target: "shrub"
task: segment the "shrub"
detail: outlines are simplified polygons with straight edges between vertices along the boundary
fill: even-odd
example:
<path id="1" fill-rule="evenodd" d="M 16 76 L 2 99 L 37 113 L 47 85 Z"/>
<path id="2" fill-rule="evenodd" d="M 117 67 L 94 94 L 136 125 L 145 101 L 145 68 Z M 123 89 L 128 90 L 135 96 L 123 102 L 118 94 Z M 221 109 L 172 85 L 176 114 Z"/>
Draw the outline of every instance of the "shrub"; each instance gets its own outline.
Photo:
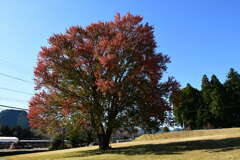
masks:
<path id="1" fill-rule="evenodd" d="M 65 148 L 62 135 L 56 135 L 52 138 L 52 142 L 49 148 L 50 150 L 54 150 L 63 149 Z"/>
<path id="2" fill-rule="evenodd" d="M 169 132 L 170 131 L 168 127 L 163 127 L 162 132 Z"/>

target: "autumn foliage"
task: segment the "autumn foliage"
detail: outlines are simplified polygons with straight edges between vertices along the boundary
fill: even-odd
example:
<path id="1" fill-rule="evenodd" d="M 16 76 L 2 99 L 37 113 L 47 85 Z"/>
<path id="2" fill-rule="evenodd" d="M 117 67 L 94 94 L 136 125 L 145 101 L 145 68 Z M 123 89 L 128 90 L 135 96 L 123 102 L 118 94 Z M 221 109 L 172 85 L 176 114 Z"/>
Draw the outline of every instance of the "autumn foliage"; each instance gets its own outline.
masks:
<path id="1" fill-rule="evenodd" d="M 141 127 L 142 124 L 149 124 L 146 122 L 154 121 L 160 124 L 166 119 L 166 111 L 170 111 L 170 106 L 168 99 L 171 93 L 178 89 L 178 83 L 171 77 L 165 82 L 160 81 L 167 68 L 166 64 L 171 61 L 168 56 L 156 52 L 156 44 L 153 33 L 153 27 L 148 24 L 141 24 L 143 17 L 129 14 L 122 17 L 118 13 L 114 20 L 109 22 L 98 22 L 85 27 L 75 26 L 70 28 L 63 34 L 55 34 L 49 38 L 50 47 L 43 47 L 39 53 L 37 65 L 34 72 L 35 76 L 36 88 L 39 92 L 31 100 L 29 113 L 30 123 L 32 127 L 50 130 L 54 126 L 60 126 L 71 118 L 75 114 L 81 115 L 79 119 L 79 124 L 83 125 L 87 123 L 91 125 L 99 139 L 100 144 L 100 148 L 105 149 L 109 148 L 109 141 L 112 133 L 117 129 L 130 123 Z"/>

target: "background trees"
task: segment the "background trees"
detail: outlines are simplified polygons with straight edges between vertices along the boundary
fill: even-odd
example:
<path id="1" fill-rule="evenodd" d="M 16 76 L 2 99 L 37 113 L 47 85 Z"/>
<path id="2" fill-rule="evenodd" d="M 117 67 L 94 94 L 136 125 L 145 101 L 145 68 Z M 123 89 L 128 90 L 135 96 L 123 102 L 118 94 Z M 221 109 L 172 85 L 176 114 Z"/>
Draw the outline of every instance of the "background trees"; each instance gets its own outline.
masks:
<path id="1" fill-rule="evenodd" d="M 0 136 L 7 137 L 18 137 L 20 139 L 39 139 L 45 137 L 36 131 L 32 130 L 29 128 L 24 128 L 21 126 L 0 126 Z"/>
<path id="2" fill-rule="evenodd" d="M 174 112 L 175 118 L 183 127 L 189 129 L 195 129 L 198 127 L 197 120 L 198 120 L 197 118 L 198 108 L 200 108 L 201 102 L 201 96 L 199 91 L 191 86 L 190 84 L 187 84 L 187 86 L 181 90 L 180 95 L 180 101 L 178 105 L 174 105 Z"/>
<path id="3" fill-rule="evenodd" d="M 175 120 L 182 125 L 184 124 L 185 128 L 189 128 L 193 129 L 198 128 L 209 128 L 232 127 L 240 127 L 240 101 L 239 103 L 240 97 L 240 76 L 234 69 L 230 69 L 229 74 L 228 72 L 227 80 L 222 84 L 215 75 L 212 76 L 210 81 L 205 74 L 202 79 L 201 91 L 194 89 L 188 84 L 187 87 L 181 90 L 180 103 L 173 103 L 174 109 Z M 195 127 L 189 127 L 190 125 Z M 191 125 L 189 124 L 194 123 Z"/>
<path id="4" fill-rule="evenodd" d="M 101 149 L 108 149 L 110 137 L 118 128 L 130 125 L 141 126 L 142 122 L 148 122 L 146 125 L 155 123 L 160 124 L 166 119 L 166 112 L 170 110 L 170 104 L 167 98 L 180 86 L 173 78 L 169 78 L 166 82 L 160 81 L 167 68 L 166 64 L 171 61 L 168 56 L 156 52 L 156 44 L 153 33 L 153 27 L 148 24 L 141 24 L 142 17 L 129 14 L 125 16 L 121 17 L 118 13 L 113 21 L 95 23 L 84 28 L 77 26 L 69 28 L 64 34 L 56 34 L 49 38 L 50 47 L 43 47 L 39 54 L 37 65 L 35 69 L 35 74 L 36 90 L 40 91 L 31 99 L 29 116 L 31 126 L 37 128 L 42 128 L 43 130 L 50 131 L 66 125 L 76 114 L 80 115 L 77 123 L 83 126 L 87 124 L 92 128 L 98 137 Z"/>

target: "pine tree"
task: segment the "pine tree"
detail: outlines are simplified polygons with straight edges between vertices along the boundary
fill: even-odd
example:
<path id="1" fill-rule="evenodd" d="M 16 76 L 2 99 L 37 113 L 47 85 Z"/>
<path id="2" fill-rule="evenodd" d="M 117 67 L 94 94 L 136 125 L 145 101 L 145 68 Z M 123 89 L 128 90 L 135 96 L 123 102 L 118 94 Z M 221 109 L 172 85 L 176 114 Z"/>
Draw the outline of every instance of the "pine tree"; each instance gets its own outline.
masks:
<path id="1" fill-rule="evenodd" d="M 209 106 L 211 102 L 211 96 L 210 98 L 211 90 L 211 84 L 207 76 L 208 75 L 204 75 L 202 79 L 201 90 L 202 103 L 201 106 L 198 111 L 198 124 L 199 128 L 211 128 L 212 126 L 213 118 L 212 120 L 212 115 L 209 111 Z"/>
<path id="2" fill-rule="evenodd" d="M 226 101 L 225 114 L 225 118 L 230 126 L 240 126 L 240 74 L 237 72 L 232 68 L 231 68 L 228 74 L 226 82 L 225 81 L 224 85 L 226 92 Z"/>
<path id="3" fill-rule="evenodd" d="M 223 122 L 223 118 L 224 112 L 223 114 L 224 104 L 224 90 L 223 86 L 216 76 L 217 75 L 213 75 L 211 78 L 211 94 L 210 92 L 211 103 L 209 105 L 210 113 L 212 114 L 214 122 L 213 125 L 216 127 L 221 127 L 225 124 Z"/>
<path id="4" fill-rule="evenodd" d="M 190 84 L 187 84 L 187 86 L 181 90 L 180 101 L 180 103 L 179 104 L 175 104 L 173 105 L 174 109 L 174 115 L 176 119 L 176 121 L 182 125 L 185 129 L 194 129 L 198 128 L 197 119 L 197 113 L 199 108 L 201 104 L 201 95 L 199 91 L 191 86 Z"/>
<path id="5" fill-rule="evenodd" d="M 205 74 L 202 79 L 200 98 L 197 98 L 197 91 L 188 84 L 187 87 L 181 90 L 179 98 L 179 102 L 173 105 L 174 109 L 174 114 L 176 121 L 183 125 L 184 123 L 186 127 L 193 128 L 206 128 L 239 127 L 240 125 L 240 74 L 233 69 L 230 69 L 230 72 L 228 74 L 227 79 L 223 85 L 219 80 L 216 75 L 212 75 L 210 82 L 208 78 Z"/>

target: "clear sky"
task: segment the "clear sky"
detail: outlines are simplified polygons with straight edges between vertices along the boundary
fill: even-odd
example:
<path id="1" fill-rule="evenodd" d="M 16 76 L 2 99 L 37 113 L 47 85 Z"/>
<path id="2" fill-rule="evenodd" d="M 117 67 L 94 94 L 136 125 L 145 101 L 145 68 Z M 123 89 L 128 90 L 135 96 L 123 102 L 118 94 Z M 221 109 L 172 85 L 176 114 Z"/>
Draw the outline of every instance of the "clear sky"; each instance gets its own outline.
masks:
<path id="1" fill-rule="evenodd" d="M 3 89 L 7 88 L 29 93 L 34 93 L 33 74 L 33 69 L 36 64 L 37 56 L 41 46 L 47 45 L 47 39 L 54 33 L 63 33 L 69 27 L 73 25 L 78 25 L 85 26 L 94 22 L 112 20 L 116 12 L 120 12 L 122 15 L 128 12 L 144 16 L 144 22 L 148 22 L 155 27 L 155 35 L 158 46 L 158 51 L 167 54 L 171 57 L 172 63 L 169 64 L 168 75 L 172 75 L 180 82 L 183 87 L 189 82 L 195 87 L 199 88 L 202 75 L 205 74 L 209 75 L 216 74 L 223 82 L 230 67 L 234 68 L 240 72 L 240 1 L 238 0 L 118 0 L 38 0 L 0 0 L 0 73 L 8 74 L 14 76 L 30 81 L 28 83 L 15 80 L 0 75 L 0 104 L 11 105 L 19 107 L 27 108 L 31 95 L 11 92 Z"/>

